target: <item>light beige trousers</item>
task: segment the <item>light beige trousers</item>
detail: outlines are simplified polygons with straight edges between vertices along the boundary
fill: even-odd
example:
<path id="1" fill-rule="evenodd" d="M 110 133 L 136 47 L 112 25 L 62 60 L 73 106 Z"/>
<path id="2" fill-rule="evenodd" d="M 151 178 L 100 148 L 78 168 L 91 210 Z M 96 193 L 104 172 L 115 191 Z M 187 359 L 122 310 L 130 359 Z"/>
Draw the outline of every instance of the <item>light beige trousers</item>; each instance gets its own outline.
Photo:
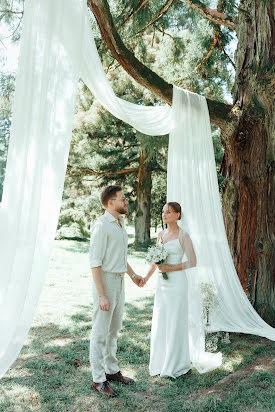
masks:
<path id="1" fill-rule="evenodd" d="M 92 370 L 93 382 L 103 382 L 106 380 L 105 373 L 112 374 L 117 373 L 119 370 L 118 362 L 116 357 L 117 347 L 117 342 L 118 334 L 121 329 L 124 310 L 125 293 L 124 292 L 124 274 L 116 274 L 103 272 L 102 275 L 105 293 L 110 302 L 110 311 L 103 311 L 99 309 L 98 298 L 98 294 L 93 280 L 93 316 L 92 329 L 90 341 L 90 361 Z"/>

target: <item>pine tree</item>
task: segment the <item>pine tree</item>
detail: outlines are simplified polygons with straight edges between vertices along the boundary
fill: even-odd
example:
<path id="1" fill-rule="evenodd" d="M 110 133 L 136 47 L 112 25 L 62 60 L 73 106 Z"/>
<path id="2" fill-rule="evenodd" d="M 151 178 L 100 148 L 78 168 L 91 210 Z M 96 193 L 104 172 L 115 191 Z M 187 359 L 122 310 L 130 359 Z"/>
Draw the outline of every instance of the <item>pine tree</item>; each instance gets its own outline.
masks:
<path id="1" fill-rule="evenodd" d="M 136 131 L 130 126 L 115 118 L 97 104 L 85 86 L 79 94 L 75 124 L 71 147 L 65 188 L 72 185 L 81 188 L 83 184 L 91 186 L 93 195 L 95 188 L 98 195 L 98 188 L 110 184 L 122 184 L 130 203 L 129 207 L 128 220 L 135 221 L 135 244 L 145 244 L 150 242 L 150 227 L 151 221 L 150 204 L 152 180 L 152 173 L 156 172 L 166 174 L 167 136 L 161 137 L 146 136 Z M 119 89 L 128 91 L 131 85 L 131 99 L 135 98 L 135 92 L 132 84 L 128 85 L 121 84 Z M 65 199 L 69 192 L 65 191 Z"/>
<path id="2" fill-rule="evenodd" d="M 161 224 L 161 209 L 166 199 L 166 164 L 168 136 L 146 136 L 136 132 L 132 127 L 116 119 L 97 104 L 85 86 L 81 85 L 76 112 L 75 129 L 73 135 L 57 237 L 85 238 L 89 231 L 89 203 L 87 199 L 92 188 L 93 209 L 100 213 L 101 209 L 98 200 L 98 189 L 104 185 L 115 183 L 121 183 L 127 191 L 130 201 L 129 220 L 135 222 L 135 243 L 144 245 L 150 241 L 150 233 L 151 219 L 155 227 Z M 192 33 L 185 26 L 182 14 L 175 7 L 172 18 L 164 15 L 160 21 L 144 30 L 143 29 L 160 7 L 157 1 L 145 5 L 145 13 L 136 14 L 135 18 L 130 18 L 129 23 L 123 24 L 121 29 L 124 34 L 124 40 L 135 52 L 137 56 L 147 62 L 150 67 L 172 81 L 176 73 L 180 72 L 181 76 L 176 83 L 180 85 L 186 84 L 192 89 L 199 91 L 205 89 L 217 98 L 223 96 L 225 88 L 229 88 L 230 78 L 226 64 L 220 67 L 218 73 L 215 68 L 206 76 L 201 67 L 196 75 L 190 74 L 196 66 L 211 38 L 212 29 L 209 25 L 201 26 L 201 21 L 193 11 L 186 13 L 185 18 L 194 20 L 194 27 L 199 27 L 201 31 Z M 92 20 L 93 30 L 105 70 L 117 95 L 134 103 L 150 105 L 161 104 L 161 100 L 133 81 L 115 61 L 102 39 L 94 20 Z M 113 11 L 119 25 L 130 12 L 129 4 L 125 7 L 119 2 L 112 2 Z M 214 142 L 217 153 L 221 151 L 218 132 L 216 128 Z M 186 55 L 183 60 L 182 49 Z M 132 3 L 133 8 L 138 4 Z"/>
<path id="3" fill-rule="evenodd" d="M 274 219 L 275 201 L 274 193 L 270 189 L 274 180 L 274 71 L 274 3 L 270 1 L 242 0 L 236 5 L 233 0 L 219 0 L 216 9 L 211 8 L 210 2 L 197 0 L 185 0 L 181 2 L 166 1 L 166 19 L 160 9 L 150 21 L 149 26 L 154 26 L 161 21 L 166 22 L 173 17 L 169 10 L 181 10 L 188 33 L 195 30 L 195 36 L 201 29 L 193 22 L 202 17 L 207 20 L 213 29 L 210 47 L 202 60 L 188 73 L 195 78 L 183 77 L 184 87 L 191 88 L 193 83 L 193 90 L 206 95 L 211 121 L 221 129 L 224 152 L 222 171 L 225 177 L 223 209 L 228 238 L 237 271 L 243 286 L 251 300 L 263 318 L 273 324 L 275 311 L 274 288 L 274 272 L 275 258 L 272 232 Z M 159 72 L 150 70 L 146 61 L 142 64 L 133 54 L 128 42 L 123 39 L 123 34 L 118 24 L 112 24 L 112 14 L 117 22 L 117 16 L 113 10 L 111 14 L 106 0 L 88 1 L 89 7 L 93 10 L 105 42 L 114 57 L 136 81 L 170 104 L 172 100 L 172 86 L 169 78 L 160 77 Z M 223 69 L 225 58 L 232 61 L 232 56 L 225 50 L 228 39 L 235 30 L 238 40 L 238 47 L 236 53 L 236 77 L 232 95 L 234 105 L 227 104 L 209 93 L 206 88 L 210 73 L 211 82 L 218 82 L 219 74 Z M 138 12 L 133 11 L 138 3 L 131 3 L 131 21 L 150 3 L 145 0 Z M 187 7 L 191 10 L 197 12 L 197 16 L 188 20 L 185 13 Z M 205 75 L 201 82 L 197 82 L 197 76 L 202 68 Z M 194 62 L 197 58 L 185 60 Z M 187 58 L 182 48 L 183 58 Z M 196 48 L 194 54 L 202 49 Z M 174 75 L 173 84 L 177 81 Z"/>

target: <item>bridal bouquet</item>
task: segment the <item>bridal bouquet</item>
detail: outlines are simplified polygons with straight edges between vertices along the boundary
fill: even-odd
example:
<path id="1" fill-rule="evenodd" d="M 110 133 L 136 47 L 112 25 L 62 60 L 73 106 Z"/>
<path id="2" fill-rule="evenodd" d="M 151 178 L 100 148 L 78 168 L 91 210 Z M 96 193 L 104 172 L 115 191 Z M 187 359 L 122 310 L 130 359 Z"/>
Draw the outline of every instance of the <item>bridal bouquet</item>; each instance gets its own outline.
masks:
<path id="1" fill-rule="evenodd" d="M 159 264 L 165 263 L 165 261 L 168 255 L 167 251 L 165 249 L 163 244 L 162 244 L 159 243 L 154 246 L 150 247 L 147 252 L 146 260 L 150 263 L 154 263 Z M 167 273 L 162 273 L 163 278 L 167 280 L 169 278 L 168 277 Z"/>

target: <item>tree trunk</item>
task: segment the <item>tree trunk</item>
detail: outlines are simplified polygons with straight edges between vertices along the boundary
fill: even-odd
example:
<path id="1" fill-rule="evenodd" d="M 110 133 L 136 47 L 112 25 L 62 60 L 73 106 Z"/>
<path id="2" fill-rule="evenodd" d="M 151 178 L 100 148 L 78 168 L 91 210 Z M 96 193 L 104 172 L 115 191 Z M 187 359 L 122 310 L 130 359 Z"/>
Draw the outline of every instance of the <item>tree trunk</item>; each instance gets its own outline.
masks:
<path id="1" fill-rule="evenodd" d="M 235 84 L 233 89 L 238 121 L 232 122 L 229 126 L 223 142 L 225 150 L 222 166 L 222 172 L 226 179 L 223 198 L 223 209 L 226 229 L 229 243 L 237 272 L 243 287 L 252 303 L 260 315 L 269 323 L 274 325 L 275 317 L 275 283 L 274 270 L 275 266 L 274 225 L 275 200 L 274 179 L 275 160 L 274 155 L 274 129 L 275 107 L 274 103 L 275 83 L 272 74 L 272 63 L 274 63 L 275 43 L 275 34 L 274 13 L 272 1 L 242 0 L 240 6 L 243 12 L 239 14 L 237 26 L 238 46 L 236 54 L 237 67 Z"/>
<path id="2" fill-rule="evenodd" d="M 148 244 L 150 241 L 150 229 L 151 215 L 150 211 L 151 205 L 151 199 L 152 179 L 151 160 L 144 148 L 141 152 L 140 164 L 139 168 L 137 190 L 136 205 L 135 228 L 135 244 Z"/>

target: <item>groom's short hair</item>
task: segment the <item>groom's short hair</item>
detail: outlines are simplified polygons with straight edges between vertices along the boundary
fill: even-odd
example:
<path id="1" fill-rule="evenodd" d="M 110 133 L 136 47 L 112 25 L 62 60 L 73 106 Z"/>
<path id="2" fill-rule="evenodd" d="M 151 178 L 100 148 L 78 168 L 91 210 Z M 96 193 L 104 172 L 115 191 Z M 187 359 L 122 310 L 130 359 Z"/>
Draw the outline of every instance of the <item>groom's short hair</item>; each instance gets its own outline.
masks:
<path id="1" fill-rule="evenodd" d="M 111 198 L 116 197 L 116 193 L 122 191 L 122 190 L 121 186 L 117 185 L 112 185 L 104 188 L 100 195 L 100 200 L 102 204 L 102 205 L 106 207 L 108 204 L 108 202 Z"/>

